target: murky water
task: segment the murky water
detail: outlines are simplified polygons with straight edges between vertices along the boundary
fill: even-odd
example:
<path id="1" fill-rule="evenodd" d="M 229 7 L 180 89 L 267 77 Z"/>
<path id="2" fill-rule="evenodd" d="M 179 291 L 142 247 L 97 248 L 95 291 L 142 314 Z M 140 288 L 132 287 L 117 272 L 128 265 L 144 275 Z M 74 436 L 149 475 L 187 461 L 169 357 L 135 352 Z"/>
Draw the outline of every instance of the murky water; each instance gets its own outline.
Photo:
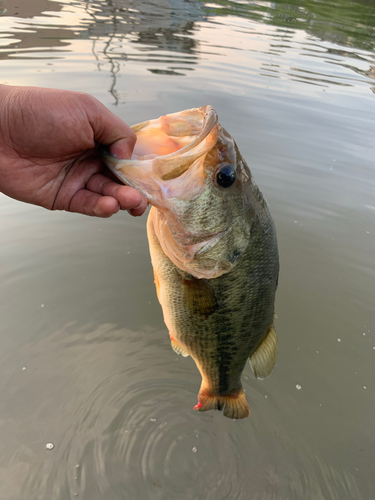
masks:
<path id="1" fill-rule="evenodd" d="M 0 500 L 102 500 L 200 500 L 370 500 L 375 498 L 375 280 L 375 94 L 375 4 L 369 0 L 267 2 L 263 1 L 97 1 L 1 0 L 0 11 L 0 82 L 82 90 L 94 95 L 130 124 L 174 111 L 209 104 L 217 108 L 221 122 L 235 138 L 271 208 L 278 232 L 281 272 L 276 307 L 280 353 L 272 377 L 257 382 L 248 366 L 242 377 L 252 412 L 251 418 L 232 422 L 219 412 L 197 413 L 192 410 L 201 381 L 193 360 L 180 358 L 172 351 L 155 293 L 145 230 L 146 217 L 135 219 L 123 212 L 108 220 L 96 220 L 77 215 L 53 213 L 0 196 L 0 392 Z"/>

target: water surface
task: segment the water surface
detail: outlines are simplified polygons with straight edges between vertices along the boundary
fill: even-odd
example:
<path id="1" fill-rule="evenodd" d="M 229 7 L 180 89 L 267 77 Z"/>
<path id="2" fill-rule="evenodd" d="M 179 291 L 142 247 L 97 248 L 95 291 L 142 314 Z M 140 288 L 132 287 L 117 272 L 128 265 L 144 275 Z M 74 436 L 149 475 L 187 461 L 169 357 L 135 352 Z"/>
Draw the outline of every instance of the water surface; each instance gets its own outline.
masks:
<path id="1" fill-rule="evenodd" d="M 244 421 L 229 421 L 220 412 L 194 413 L 200 377 L 193 360 L 180 358 L 172 351 L 154 288 L 145 228 L 146 217 L 135 219 L 123 212 L 108 220 L 96 220 L 75 214 L 53 213 L 0 196 L 0 372 L 0 499 L 172 500 L 301 500 L 373 500 L 375 496 L 375 313 L 374 309 L 375 193 L 375 4 L 371 1 L 182 1 L 36 1 L 4 0 L 0 1 L 0 83 L 43 86 L 89 92 L 130 124 L 179 110 L 211 103 L 217 110 L 222 124 L 235 138 L 271 208 L 278 232 L 281 268 L 276 307 L 280 353 L 273 375 L 257 382 L 248 366 L 242 378 L 253 415 Z"/>

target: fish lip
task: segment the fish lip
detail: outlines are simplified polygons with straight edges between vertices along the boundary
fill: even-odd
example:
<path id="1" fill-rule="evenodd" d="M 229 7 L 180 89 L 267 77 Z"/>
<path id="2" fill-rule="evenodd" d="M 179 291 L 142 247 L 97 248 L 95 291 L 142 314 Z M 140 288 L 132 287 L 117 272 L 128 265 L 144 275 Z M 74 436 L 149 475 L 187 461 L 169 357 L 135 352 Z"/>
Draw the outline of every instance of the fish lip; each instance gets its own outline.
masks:
<path id="1" fill-rule="evenodd" d="M 174 164 L 178 158 L 189 159 L 189 152 L 199 146 L 212 131 L 218 122 L 218 116 L 214 108 L 209 105 L 198 108 L 192 108 L 191 111 L 199 109 L 203 117 L 203 123 L 200 131 L 191 142 L 182 148 L 167 155 L 156 156 L 152 159 L 143 160 L 139 160 L 135 158 L 125 159 L 119 159 L 109 151 L 109 148 L 101 145 L 99 149 L 99 153 L 107 168 L 122 182 L 141 191 L 150 203 L 157 205 L 154 201 L 153 196 L 148 194 L 147 189 L 142 189 L 141 182 L 134 179 L 131 175 L 122 169 L 132 166 L 141 168 L 147 166 L 152 174 L 161 181 L 165 180 L 161 172 L 168 171 L 169 164 Z M 138 132 L 150 122 L 145 122 L 131 126 Z M 204 154 L 204 151 L 199 151 L 194 154 L 192 151 L 191 160 L 198 158 Z"/>
<path id="2" fill-rule="evenodd" d="M 203 122 L 201 130 L 197 136 L 188 144 L 179 150 L 173 152 L 167 155 L 160 156 L 156 156 L 155 160 L 159 160 L 166 161 L 171 160 L 189 151 L 203 141 L 212 130 L 218 121 L 218 117 L 217 113 L 213 107 L 208 105 L 199 108 L 203 115 Z"/>

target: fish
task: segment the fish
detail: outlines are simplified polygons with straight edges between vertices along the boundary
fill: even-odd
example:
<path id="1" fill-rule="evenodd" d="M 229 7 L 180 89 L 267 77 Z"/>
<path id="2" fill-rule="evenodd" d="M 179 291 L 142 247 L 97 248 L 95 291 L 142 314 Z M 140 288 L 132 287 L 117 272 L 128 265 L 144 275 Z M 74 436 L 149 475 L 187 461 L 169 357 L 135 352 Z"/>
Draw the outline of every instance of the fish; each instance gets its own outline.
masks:
<path id="1" fill-rule="evenodd" d="M 241 381 L 241 376 L 248 359 L 256 378 L 263 379 L 271 373 L 276 362 L 278 344 L 274 324 L 274 305 L 279 273 L 279 262 L 276 229 L 268 206 L 233 138 L 219 123 L 217 113 L 211 105 L 170 114 L 131 126 L 138 137 L 132 157 L 126 160 L 116 158 L 105 148 L 102 153 L 104 163 L 122 182 L 139 190 L 152 205 L 147 222 L 147 232 L 157 296 L 162 308 L 164 321 L 168 329 L 173 350 L 181 356 L 192 356 L 202 377 L 196 410 L 205 411 L 213 409 L 222 410 L 226 417 L 237 419 L 249 416 L 250 410 Z"/>

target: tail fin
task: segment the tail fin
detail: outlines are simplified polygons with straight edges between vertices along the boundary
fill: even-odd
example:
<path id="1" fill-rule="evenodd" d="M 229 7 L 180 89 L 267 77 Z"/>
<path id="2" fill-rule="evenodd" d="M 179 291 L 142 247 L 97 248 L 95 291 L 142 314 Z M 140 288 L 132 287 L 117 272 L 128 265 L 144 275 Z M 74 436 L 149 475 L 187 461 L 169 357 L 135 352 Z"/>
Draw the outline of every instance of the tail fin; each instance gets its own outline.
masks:
<path id="1" fill-rule="evenodd" d="M 248 417 L 250 414 L 250 409 L 247 402 L 245 394 L 242 388 L 236 393 L 223 396 L 210 394 L 207 390 L 200 390 L 198 397 L 198 403 L 194 408 L 195 410 L 204 411 L 215 409 L 222 410 L 224 415 L 225 416 L 234 419 L 238 419 Z"/>

